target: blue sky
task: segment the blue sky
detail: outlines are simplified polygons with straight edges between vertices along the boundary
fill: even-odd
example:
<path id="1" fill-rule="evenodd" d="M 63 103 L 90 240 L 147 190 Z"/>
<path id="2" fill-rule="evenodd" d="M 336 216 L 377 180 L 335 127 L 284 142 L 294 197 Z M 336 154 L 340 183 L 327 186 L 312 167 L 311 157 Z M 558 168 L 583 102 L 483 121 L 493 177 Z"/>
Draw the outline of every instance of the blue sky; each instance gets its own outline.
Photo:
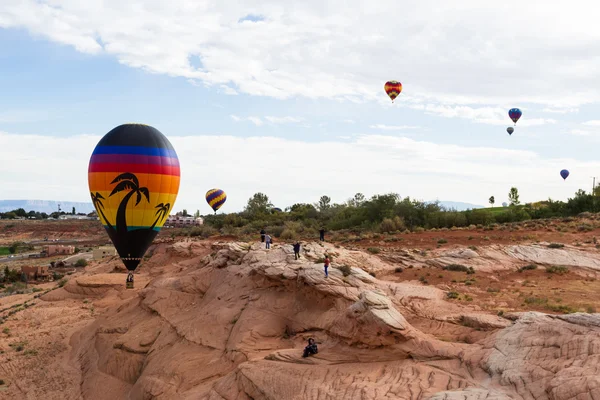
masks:
<path id="1" fill-rule="evenodd" d="M 336 2 L 265 2 L 227 7 L 212 1 L 203 6 L 184 0 L 171 3 L 135 1 L 139 13 L 119 21 L 127 6 L 113 0 L 90 10 L 72 0 L 49 1 L 7 1 L 0 5 L 0 138 L 2 199 L 41 198 L 52 200 L 87 201 L 87 162 L 97 140 L 112 128 L 124 122 L 143 122 L 159 128 L 175 144 L 182 163 L 182 187 L 176 208 L 208 210 L 201 198 L 206 190 L 219 186 L 230 195 L 224 212 L 240 210 L 253 192 L 264 191 L 280 206 L 315 201 L 324 193 L 340 203 L 359 191 L 369 195 L 391 191 L 425 200 L 438 199 L 485 204 L 491 194 L 501 201 L 515 184 L 525 202 L 551 198 L 565 199 L 581 187 L 589 190 L 592 176 L 600 174 L 597 152 L 600 123 L 599 61 L 593 56 L 600 34 L 593 19 L 577 11 L 595 4 L 575 1 L 570 11 L 555 7 L 522 6 L 512 25 L 497 20 L 513 3 L 486 8 L 468 0 L 455 9 L 431 1 L 419 5 L 391 2 L 373 7 L 367 15 L 336 7 Z M 390 30 L 381 25 L 389 10 L 406 13 L 410 7 L 411 22 Z M 403 91 L 393 106 L 382 89 L 388 78 L 403 82 Z M 506 113 L 510 107 L 520 107 L 524 113 L 511 137 L 505 129 L 513 124 Z M 565 183 L 558 174 L 565 167 L 572 173 Z M 560 18 L 560 24 L 548 24 L 548 18 Z M 68 185 L 60 175 L 75 176 Z"/>

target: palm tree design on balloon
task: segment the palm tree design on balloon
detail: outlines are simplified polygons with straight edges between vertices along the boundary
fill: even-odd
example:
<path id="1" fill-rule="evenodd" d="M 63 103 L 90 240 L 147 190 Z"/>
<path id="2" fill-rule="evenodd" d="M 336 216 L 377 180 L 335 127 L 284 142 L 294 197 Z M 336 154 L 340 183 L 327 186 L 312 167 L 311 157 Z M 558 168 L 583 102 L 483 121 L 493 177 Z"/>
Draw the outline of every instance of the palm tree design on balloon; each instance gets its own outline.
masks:
<path id="1" fill-rule="evenodd" d="M 148 202 L 150 202 L 149 191 L 146 187 L 139 187 L 139 182 L 137 177 L 131 173 L 124 173 L 117 176 L 111 183 L 112 184 L 118 183 L 109 196 L 110 197 L 117 193 L 128 190 L 130 191 L 121 201 L 118 208 L 116 222 L 117 232 L 126 234 L 128 230 L 126 218 L 127 205 L 131 197 L 135 194 L 137 195 L 135 206 L 139 204 L 144 196 Z"/>
<path id="2" fill-rule="evenodd" d="M 114 230 L 114 229 L 106 217 L 103 211 L 104 207 L 102 200 L 106 200 L 105 199 L 99 192 L 94 193 L 96 194 L 91 193 L 90 192 L 93 203 L 93 204 L 97 211 L 102 217 L 103 219 L 109 227 L 109 228 Z"/>
<path id="3" fill-rule="evenodd" d="M 165 218 L 168 214 L 170 210 L 170 203 L 166 203 L 166 204 L 161 203 L 154 208 L 157 208 L 156 214 L 157 218 L 153 224 L 150 228 L 151 230 L 155 227 L 157 223 Z"/>

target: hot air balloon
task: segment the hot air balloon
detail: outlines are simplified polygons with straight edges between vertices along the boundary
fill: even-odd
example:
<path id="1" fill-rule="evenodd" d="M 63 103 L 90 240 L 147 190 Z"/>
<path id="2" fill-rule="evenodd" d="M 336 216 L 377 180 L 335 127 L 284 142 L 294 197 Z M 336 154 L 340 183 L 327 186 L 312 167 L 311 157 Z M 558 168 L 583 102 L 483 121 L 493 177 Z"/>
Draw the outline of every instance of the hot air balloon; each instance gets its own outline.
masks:
<path id="1" fill-rule="evenodd" d="M 394 99 L 401 93 L 402 89 L 402 85 L 400 82 L 394 81 L 389 81 L 385 83 L 384 87 L 385 91 L 391 99 L 393 104 Z"/>
<path id="2" fill-rule="evenodd" d="M 227 198 L 226 194 L 223 190 L 214 188 L 216 189 L 211 189 L 206 193 L 205 197 L 207 202 L 215 212 L 224 204 Z"/>
<path id="3" fill-rule="evenodd" d="M 564 169 L 560 171 L 560 174 L 563 179 L 566 180 L 566 179 L 569 175 L 569 171 L 565 169 Z"/>
<path id="4" fill-rule="evenodd" d="M 510 109 L 508 114 L 511 119 L 515 124 L 515 126 L 517 122 L 522 115 L 522 113 L 520 109 L 516 108 L 511 108 L 513 109 Z"/>
<path id="5" fill-rule="evenodd" d="M 502 205 L 503 207 L 507 207 L 509 205 L 505 202 L 503 202 Z"/>
<path id="6" fill-rule="evenodd" d="M 122 261 L 129 272 L 127 279 L 127 288 L 133 288 L 133 272 L 138 266 L 148 248 L 164 224 L 176 200 L 180 182 L 180 168 L 177 154 L 168 139 L 159 131 L 153 127 L 141 124 L 123 124 L 111 130 L 99 141 L 92 154 L 88 169 L 88 182 L 92 201 L 100 220 L 113 243 Z"/>
<path id="7" fill-rule="evenodd" d="M 508 126 L 507 131 L 509 134 L 510 135 L 514 132 L 514 128 L 513 127 L 509 127 Z"/>

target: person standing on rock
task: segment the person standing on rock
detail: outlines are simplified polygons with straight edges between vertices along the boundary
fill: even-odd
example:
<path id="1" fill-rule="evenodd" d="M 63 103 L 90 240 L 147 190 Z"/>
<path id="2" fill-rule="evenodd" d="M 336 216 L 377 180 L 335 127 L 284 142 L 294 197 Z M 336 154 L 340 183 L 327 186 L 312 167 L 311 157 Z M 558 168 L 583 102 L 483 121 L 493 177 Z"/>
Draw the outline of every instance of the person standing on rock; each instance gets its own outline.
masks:
<path id="1" fill-rule="evenodd" d="M 324 266 L 325 276 L 327 279 L 328 275 L 328 268 L 330 264 L 330 260 L 328 256 L 326 255 L 324 262 Z"/>
<path id="2" fill-rule="evenodd" d="M 264 229 L 265 228 L 261 229 L 260 233 L 261 235 L 261 242 L 264 242 L 265 241 L 265 237 L 266 233 Z"/>
<path id="3" fill-rule="evenodd" d="M 271 236 L 267 234 L 265 236 L 266 249 L 270 249 L 271 240 Z"/>
<path id="4" fill-rule="evenodd" d="M 320 234 L 320 241 L 324 241 L 325 239 L 324 240 L 325 229 L 323 228 L 321 228 L 319 232 Z"/>
<path id="5" fill-rule="evenodd" d="M 295 260 L 298 260 L 300 257 L 300 244 L 297 240 L 296 242 L 293 246 L 295 256 Z"/>

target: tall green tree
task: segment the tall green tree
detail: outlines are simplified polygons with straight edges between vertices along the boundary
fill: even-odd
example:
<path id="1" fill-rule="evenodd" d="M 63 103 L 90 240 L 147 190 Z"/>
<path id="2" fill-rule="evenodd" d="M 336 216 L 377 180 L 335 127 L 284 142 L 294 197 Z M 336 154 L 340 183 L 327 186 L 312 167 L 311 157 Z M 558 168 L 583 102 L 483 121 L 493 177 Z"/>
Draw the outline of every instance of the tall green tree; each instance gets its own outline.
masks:
<path id="1" fill-rule="evenodd" d="M 495 202 L 495 198 L 496 197 L 492 196 L 489 198 L 489 202 L 493 208 Z"/>
<path id="2" fill-rule="evenodd" d="M 519 197 L 518 189 L 515 187 L 511 187 L 508 196 L 510 203 L 511 206 L 515 206 L 520 204 Z"/>
<path id="3" fill-rule="evenodd" d="M 321 196 L 317 205 L 317 209 L 318 208 L 320 212 L 322 212 L 330 208 L 331 206 L 331 198 L 325 195 L 324 195 L 322 196 Z"/>
<path id="4" fill-rule="evenodd" d="M 251 217 L 253 218 L 261 214 L 266 214 L 269 209 L 273 207 L 273 205 L 266 194 L 259 192 L 256 193 L 249 199 L 244 211 Z"/>

